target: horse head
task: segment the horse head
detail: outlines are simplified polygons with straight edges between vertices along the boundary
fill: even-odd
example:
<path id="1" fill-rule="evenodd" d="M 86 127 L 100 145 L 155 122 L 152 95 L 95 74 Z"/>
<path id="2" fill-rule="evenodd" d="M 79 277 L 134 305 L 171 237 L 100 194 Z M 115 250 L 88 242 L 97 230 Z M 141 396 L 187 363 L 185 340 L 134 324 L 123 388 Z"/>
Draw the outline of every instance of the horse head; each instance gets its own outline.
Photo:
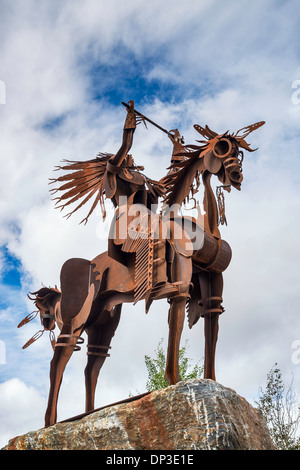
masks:
<path id="1" fill-rule="evenodd" d="M 232 186 L 239 190 L 241 189 L 241 184 L 243 180 L 242 169 L 243 155 L 243 149 L 252 152 L 258 149 L 251 149 L 250 145 L 245 141 L 245 137 L 249 135 L 253 131 L 262 126 L 266 122 L 262 121 L 241 129 L 234 134 L 230 134 L 228 131 L 223 134 L 218 134 L 207 127 L 204 128 L 198 125 L 194 125 L 194 128 L 207 140 L 203 141 L 197 141 L 205 145 L 198 147 L 199 151 L 198 158 L 203 159 L 203 172 L 206 171 L 217 176 L 220 182 L 224 185 L 224 188 L 229 192 Z M 197 148 L 195 145 L 193 149 Z"/>
<path id="2" fill-rule="evenodd" d="M 194 128 L 206 139 L 197 141 L 201 145 L 189 145 L 181 146 L 179 151 L 172 156 L 172 162 L 167 175 L 159 181 L 165 187 L 164 203 L 167 205 L 177 204 L 182 205 L 189 197 L 191 193 L 192 198 L 198 191 L 200 183 L 199 175 L 208 182 L 211 175 L 216 175 L 226 191 L 230 191 L 232 186 L 240 190 L 243 177 L 242 173 L 243 149 L 252 152 L 258 149 L 252 149 L 244 139 L 252 132 L 261 126 L 266 122 L 262 121 L 241 129 L 235 133 L 230 134 L 229 131 L 219 134 L 213 131 L 206 125 L 204 128 L 199 125 L 194 125 Z"/>

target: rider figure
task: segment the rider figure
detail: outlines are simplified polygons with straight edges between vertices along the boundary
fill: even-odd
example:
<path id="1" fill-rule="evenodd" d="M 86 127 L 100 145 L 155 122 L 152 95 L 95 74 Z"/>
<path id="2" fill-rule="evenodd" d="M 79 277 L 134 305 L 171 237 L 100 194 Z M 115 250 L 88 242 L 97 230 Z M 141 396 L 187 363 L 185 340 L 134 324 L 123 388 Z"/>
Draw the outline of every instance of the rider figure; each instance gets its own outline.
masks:
<path id="1" fill-rule="evenodd" d="M 113 258 L 120 262 L 126 264 L 126 253 L 127 249 L 126 238 L 128 238 L 128 228 L 133 217 L 130 213 L 130 209 L 134 203 L 142 205 L 149 211 L 152 205 L 157 205 L 159 197 L 163 195 L 163 188 L 159 183 L 148 178 L 138 171 L 144 168 L 135 166 L 131 155 L 128 154 L 132 145 L 134 132 L 137 124 L 134 109 L 134 102 L 130 101 L 124 126 L 122 145 L 116 154 L 110 157 L 107 163 L 105 177 L 105 193 L 106 197 L 111 199 L 116 209 L 116 215 L 112 224 L 108 244 L 108 254 Z M 177 288 L 168 282 L 166 254 L 166 241 L 159 240 L 154 243 L 153 254 L 152 277 L 152 288 L 147 294 L 146 303 L 150 304 L 152 300 L 162 298 L 168 297 L 177 292 Z M 124 234 L 124 224 L 126 224 Z"/>

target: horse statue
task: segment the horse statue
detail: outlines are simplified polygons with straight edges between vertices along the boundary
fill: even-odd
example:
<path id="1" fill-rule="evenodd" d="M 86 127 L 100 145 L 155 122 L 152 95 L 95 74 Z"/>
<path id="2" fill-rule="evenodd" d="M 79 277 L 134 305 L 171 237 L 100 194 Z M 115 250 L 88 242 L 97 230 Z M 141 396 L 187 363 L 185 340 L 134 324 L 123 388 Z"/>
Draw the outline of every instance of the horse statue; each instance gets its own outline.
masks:
<path id="1" fill-rule="evenodd" d="M 171 163 L 167 173 L 160 181 L 155 181 L 142 174 L 143 167 L 137 166 L 129 153 L 137 124 L 148 121 L 157 125 L 134 109 L 134 101 L 126 105 L 127 110 L 121 147 L 115 155 L 102 153 L 90 161 L 66 161 L 67 165 L 59 166 L 56 170 L 68 170 L 61 176 L 50 181 L 60 185 L 51 191 L 60 194 L 56 199 L 56 205 L 62 209 L 82 199 L 68 217 L 95 196 L 87 217 L 81 222 L 85 223 L 99 203 L 105 219 L 105 198 L 111 200 L 116 210 L 109 235 L 107 251 L 90 260 L 75 258 L 67 260 L 60 270 L 60 289 L 44 287 L 33 293 L 31 298 L 34 302 L 44 328 L 22 347 L 27 347 L 46 330 L 50 330 L 50 337 L 54 351 L 50 369 L 50 388 L 45 420 L 45 427 L 57 422 L 57 401 L 64 370 L 73 352 L 79 349 L 83 339 L 81 335 L 85 331 L 87 335 L 87 362 L 85 370 L 86 402 L 86 412 L 93 411 L 96 385 L 99 373 L 111 347 L 111 342 L 119 322 L 123 303 L 135 303 L 144 299 L 147 313 L 153 301 L 166 298 L 170 304 L 168 318 L 169 333 L 165 375 L 170 385 L 179 382 L 179 354 L 180 340 L 186 312 L 190 329 L 196 324 L 200 317 L 204 318 L 205 345 L 204 378 L 215 380 L 215 352 L 218 334 L 218 320 L 224 309 L 222 305 L 223 285 L 223 273 L 231 261 L 231 247 L 221 237 L 218 225 L 226 223 L 223 188 L 228 191 L 233 187 L 240 190 L 242 179 L 243 149 L 250 152 L 254 151 L 245 140 L 250 133 L 265 123 L 259 122 L 231 134 L 227 131 L 220 135 L 207 127 L 193 126 L 204 139 L 197 142 L 201 145 L 186 145 L 178 130 L 166 131 L 173 144 Z M 197 194 L 201 180 L 204 186 L 203 212 L 202 217 L 181 217 L 180 208 Z M 211 186 L 212 174 L 221 182 L 216 199 Z M 22 326 L 33 318 L 32 312 L 17 326 Z M 163 208 L 150 219 L 161 200 Z M 60 331 L 56 341 L 53 330 L 57 324 Z M 138 208 L 139 216 L 134 218 Z"/>

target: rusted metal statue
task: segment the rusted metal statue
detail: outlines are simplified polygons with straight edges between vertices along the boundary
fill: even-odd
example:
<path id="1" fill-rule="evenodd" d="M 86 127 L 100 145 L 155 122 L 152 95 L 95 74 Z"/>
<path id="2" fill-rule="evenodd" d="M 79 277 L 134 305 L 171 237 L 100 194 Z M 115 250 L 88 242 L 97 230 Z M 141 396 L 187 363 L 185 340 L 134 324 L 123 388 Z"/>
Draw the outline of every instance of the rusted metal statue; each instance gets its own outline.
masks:
<path id="1" fill-rule="evenodd" d="M 153 300 L 167 298 L 170 305 L 168 317 L 169 331 L 167 361 L 165 375 L 170 385 L 180 381 L 178 362 L 180 339 L 186 312 L 190 329 L 202 317 L 204 318 L 205 338 L 204 377 L 215 380 L 215 371 L 214 367 L 219 315 L 222 314 L 223 272 L 229 265 L 231 258 L 231 248 L 221 237 L 218 225 L 226 223 L 223 188 L 228 191 L 233 187 L 241 189 L 243 150 L 254 151 L 244 139 L 265 122 L 260 122 L 242 129 L 235 133 L 219 134 L 195 124 L 195 130 L 205 139 L 198 141 L 200 145 L 185 145 L 178 130 L 166 131 L 173 144 L 171 164 L 165 177 L 158 181 L 151 180 L 142 173 L 143 167 L 136 166 L 130 152 L 137 123 L 143 121 L 155 124 L 135 110 L 133 101 L 128 103 L 121 147 L 116 154 L 100 154 L 92 160 L 80 162 L 70 162 L 57 168 L 68 172 L 51 181 L 59 184 L 52 192 L 58 192 L 57 205 L 63 209 L 71 203 L 79 203 L 69 216 L 94 197 L 92 205 L 85 222 L 99 203 L 105 218 L 105 198 L 111 199 L 115 209 L 115 217 L 112 223 L 107 250 L 91 260 L 81 259 L 69 259 L 62 267 L 60 277 L 60 289 L 43 287 L 32 295 L 44 329 L 32 338 L 24 347 L 32 343 L 46 330 L 50 331 L 54 354 L 51 362 L 49 399 L 45 419 L 45 426 L 55 424 L 57 417 L 57 400 L 64 370 L 74 350 L 79 349 L 83 341 L 82 332 L 87 332 L 87 364 L 85 370 L 86 394 L 86 412 L 93 410 L 95 390 L 99 373 L 111 347 L 111 341 L 119 322 L 123 303 L 135 303 L 144 299 L 147 313 Z M 204 217 L 194 218 L 184 217 L 184 229 L 179 209 L 189 199 L 194 199 L 202 179 L 204 187 Z M 217 201 L 211 186 L 211 175 L 216 175 L 222 185 L 217 188 Z M 152 208 L 157 206 L 161 199 L 163 203 L 160 213 L 153 216 Z M 60 331 L 56 341 L 53 331 L 56 324 Z M 23 325 L 34 317 L 31 313 L 19 326 Z M 140 209 L 138 218 L 136 208 Z"/>

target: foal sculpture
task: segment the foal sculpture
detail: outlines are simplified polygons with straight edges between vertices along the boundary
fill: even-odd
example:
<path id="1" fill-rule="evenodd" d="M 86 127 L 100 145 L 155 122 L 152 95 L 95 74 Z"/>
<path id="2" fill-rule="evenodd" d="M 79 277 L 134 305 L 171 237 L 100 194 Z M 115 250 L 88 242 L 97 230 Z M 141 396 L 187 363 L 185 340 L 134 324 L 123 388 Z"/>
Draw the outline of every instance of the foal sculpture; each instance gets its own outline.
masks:
<path id="1" fill-rule="evenodd" d="M 154 123 L 134 109 L 132 100 L 127 106 L 127 114 L 124 126 L 122 145 L 116 154 L 100 154 L 92 160 L 80 162 L 68 162 L 57 168 L 68 172 L 51 181 L 57 185 L 52 193 L 58 193 L 57 206 L 63 209 L 74 202 L 78 204 L 68 217 L 94 197 L 90 211 L 85 219 L 85 223 L 99 203 L 105 218 L 105 199 L 111 199 L 115 209 L 115 216 L 111 228 L 107 250 L 91 260 L 77 258 L 66 261 L 60 271 L 60 289 L 44 287 L 33 293 L 31 298 L 37 307 L 44 330 L 49 330 L 54 351 L 50 369 L 50 390 L 45 419 L 45 426 L 55 424 L 57 417 L 57 400 L 64 370 L 74 350 L 80 348 L 83 332 L 87 332 L 87 364 L 85 370 L 86 394 L 86 412 L 93 410 L 96 385 L 99 373 L 111 347 L 111 341 L 119 322 L 123 303 L 135 303 L 144 299 L 147 313 L 153 301 L 166 298 L 170 304 L 168 317 L 169 333 L 166 369 L 165 374 L 169 384 L 175 384 L 180 380 L 178 363 L 180 339 L 186 313 L 190 329 L 200 317 L 204 317 L 205 347 L 204 378 L 216 379 L 214 367 L 219 315 L 224 311 L 222 304 L 223 286 L 223 272 L 229 265 L 231 258 L 231 247 L 221 237 L 218 225 L 226 223 L 223 188 L 229 192 L 232 186 L 237 189 L 241 188 L 243 150 L 253 151 L 245 139 L 251 132 L 265 123 L 260 122 L 242 129 L 235 133 L 218 134 L 207 127 L 194 126 L 202 138 L 197 145 L 186 145 L 177 130 L 166 131 L 173 145 L 171 164 L 166 175 L 159 181 L 152 180 L 142 173 L 143 167 L 136 166 L 130 152 L 136 125 L 141 121 Z M 179 208 L 190 199 L 194 200 L 202 180 L 204 186 L 203 217 L 184 217 L 184 227 Z M 222 185 L 217 188 L 217 201 L 211 186 L 211 176 L 216 175 Z M 153 217 L 152 206 L 156 207 L 161 200 L 162 204 L 161 212 Z M 56 341 L 52 331 L 57 324 L 60 331 Z M 22 325 L 34 318 L 31 314 L 18 325 Z M 24 347 L 36 340 L 39 334 L 31 339 Z"/>

